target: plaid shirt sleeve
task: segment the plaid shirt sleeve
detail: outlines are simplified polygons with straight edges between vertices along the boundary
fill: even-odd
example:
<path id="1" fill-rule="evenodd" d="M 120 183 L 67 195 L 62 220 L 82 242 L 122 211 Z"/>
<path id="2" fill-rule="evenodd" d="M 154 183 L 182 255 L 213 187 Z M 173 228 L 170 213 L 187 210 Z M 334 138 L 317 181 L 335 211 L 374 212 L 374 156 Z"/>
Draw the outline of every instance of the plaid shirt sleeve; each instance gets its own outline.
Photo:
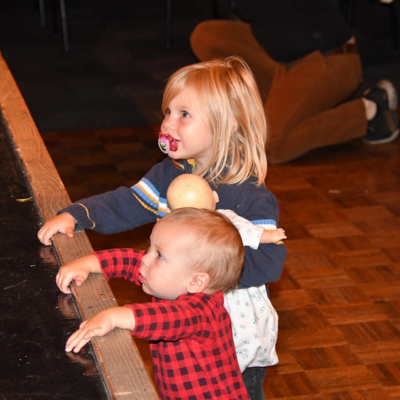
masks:
<path id="1" fill-rule="evenodd" d="M 189 293 L 179 297 L 176 301 L 161 301 L 157 299 L 152 303 L 125 305 L 127 307 L 131 308 L 135 315 L 136 325 L 132 335 L 144 338 L 150 340 L 161 340 L 174 341 L 182 338 L 189 339 L 193 339 L 201 343 L 214 340 L 214 332 L 216 321 L 210 302 L 207 295 L 194 295 Z"/>
<path id="2" fill-rule="evenodd" d="M 95 252 L 93 254 L 97 256 L 103 273 L 107 280 L 114 278 L 122 278 L 127 279 L 140 285 L 138 278 L 139 276 L 139 269 L 142 256 L 147 252 L 143 250 L 127 249 L 112 249 L 108 250 Z"/>

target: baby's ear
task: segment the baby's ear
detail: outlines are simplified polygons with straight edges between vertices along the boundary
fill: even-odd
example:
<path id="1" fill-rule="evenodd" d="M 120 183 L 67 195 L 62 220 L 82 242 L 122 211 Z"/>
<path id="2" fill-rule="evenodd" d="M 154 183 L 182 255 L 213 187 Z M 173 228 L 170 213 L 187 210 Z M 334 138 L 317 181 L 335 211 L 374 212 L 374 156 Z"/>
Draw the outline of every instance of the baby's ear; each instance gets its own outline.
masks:
<path id="1" fill-rule="evenodd" d="M 187 288 L 187 292 L 190 293 L 198 293 L 202 292 L 208 287 L 210 279 L 209 274 L 206 272 L 194 272 L 191 281 L 188 285 Z"/>

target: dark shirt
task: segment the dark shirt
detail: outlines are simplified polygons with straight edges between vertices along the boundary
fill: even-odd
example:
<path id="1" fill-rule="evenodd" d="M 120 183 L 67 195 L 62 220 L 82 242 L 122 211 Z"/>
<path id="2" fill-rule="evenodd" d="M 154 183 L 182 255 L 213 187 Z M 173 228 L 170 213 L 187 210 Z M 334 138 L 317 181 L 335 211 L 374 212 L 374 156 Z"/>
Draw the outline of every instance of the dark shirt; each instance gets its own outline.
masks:
<path id="1" fill-rule="evenodd" d="M 250 23 L 255 37 L 273 59 L 282 62 L 290 62 L 302 57 L 316 50 L 323 52 L 338 48 L 352 36 L 351 32 L 339 11 L 333 0 L 236 0 L 237 14 L 245 21 Z"/>

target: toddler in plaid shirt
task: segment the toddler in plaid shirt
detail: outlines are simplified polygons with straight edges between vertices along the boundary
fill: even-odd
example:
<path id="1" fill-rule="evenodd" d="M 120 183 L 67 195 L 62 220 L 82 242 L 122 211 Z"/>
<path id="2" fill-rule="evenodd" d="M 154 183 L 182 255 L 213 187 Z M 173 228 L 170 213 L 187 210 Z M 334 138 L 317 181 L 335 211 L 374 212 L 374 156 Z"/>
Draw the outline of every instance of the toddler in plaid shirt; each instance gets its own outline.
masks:
<path id="1" fill-rule="evenodd" d="M 127 305 L 104 310 L 82 323 L 79 330 L 72 334 L 66 343 L 66 351 L 78 352 L 93 336 L 102 336 L 116 328 L 129 329 L 133 335 L 150 340 L 150 347 L 156 381 L 162 399 L 249 399 L 238 364 L 233 341 L 230 317 L 223 305 L 223 293 L 235 288 L 240 276 L 244 260 L 244 250 L 239 232 L 229 220 L 218 212 L 191 208 L 181 208 L 172 212 L 157 222 L 150 237 L 150 246 L 147 252 L 130 249 L 119 249 L 97 252 L 61 267 L 56 278 L 57 285 L 63 293 L 70 293 L 68 286 L 73 279 L 79 287 L 91 273 L 103 273 L 107 279 L 121 277 L 142 285 L 143 291 L 154 296 L 152 303 Z"/>

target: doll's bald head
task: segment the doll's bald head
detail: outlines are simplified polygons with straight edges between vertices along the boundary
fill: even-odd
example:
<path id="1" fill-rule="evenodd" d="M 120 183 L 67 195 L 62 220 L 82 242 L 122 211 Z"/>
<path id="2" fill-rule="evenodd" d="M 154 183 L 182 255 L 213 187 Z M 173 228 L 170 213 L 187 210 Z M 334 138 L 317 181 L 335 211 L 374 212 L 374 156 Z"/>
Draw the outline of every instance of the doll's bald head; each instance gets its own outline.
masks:
<path id="1" fill-rule="evenodd" d="M 219 199 L 217 193 L 212 190 L 208 182 L 200 176 L 193 174 L 182 174 L 173 180 L 170 185 L 167 192 L 167 200 L 169 208 L 173 210 L 184 207 L 188 207 L 201 208 L 211 210 L 215 210 Z"/>

